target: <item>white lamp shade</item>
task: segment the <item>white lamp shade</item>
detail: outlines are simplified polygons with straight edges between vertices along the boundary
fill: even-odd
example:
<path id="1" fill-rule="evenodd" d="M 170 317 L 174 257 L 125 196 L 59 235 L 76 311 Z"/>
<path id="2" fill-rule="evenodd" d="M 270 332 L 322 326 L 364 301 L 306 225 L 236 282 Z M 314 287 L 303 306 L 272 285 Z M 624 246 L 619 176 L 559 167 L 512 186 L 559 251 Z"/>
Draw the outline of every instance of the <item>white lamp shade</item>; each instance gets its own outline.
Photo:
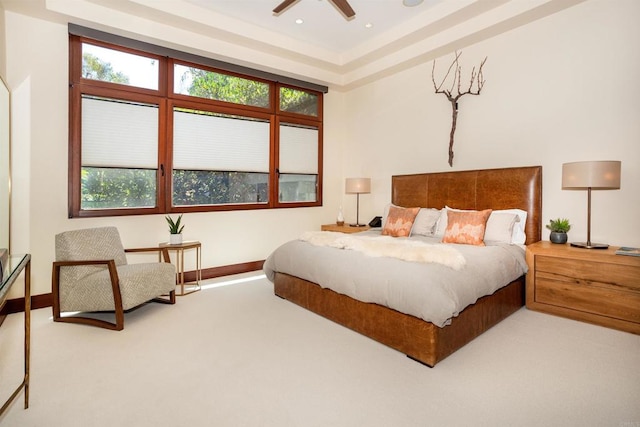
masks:
<path id="1" fill-rule="evenodd" d="M 563 163 L 562 176 L 562 189 L 583 189 L 587 188 L 598 189 L 620 189 L 621 161 L 585 161 L 583 162 Z"/>
<path id="2" fill-rule="evenodd" d="M 365 193 L 370 193 L 371 187 L 371 178 L 346 178 L 345 193 L 356 193 L 360 194 Z"/>

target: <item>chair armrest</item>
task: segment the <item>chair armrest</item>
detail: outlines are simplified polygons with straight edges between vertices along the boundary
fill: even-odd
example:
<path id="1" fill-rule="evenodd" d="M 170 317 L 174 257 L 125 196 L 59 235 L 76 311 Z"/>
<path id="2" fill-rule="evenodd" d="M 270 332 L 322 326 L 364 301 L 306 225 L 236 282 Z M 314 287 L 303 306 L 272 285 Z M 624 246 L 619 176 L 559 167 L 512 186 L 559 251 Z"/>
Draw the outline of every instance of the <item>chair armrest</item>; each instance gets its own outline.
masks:
<path id="1" fill-rule="evenodd" d="M 104 265 L 108 268 L 110 276 L 112 283 L 118 283 L 118 275 L 115 263 L 115 260 L 111 259 L 109 260 L 80 260 L 58 261 L 53 261 L 53 282 L 60 284 L 59 283 L 59 274 L 61 267 L 66 266 L 98 265 Z"/>
<path id="2" fill-rule="evenodd" d="M 52 285 L 53 307 L 54 319 L 60 318 L 61 313 L 60 310 L 60 270 L 62 266 L 104 265 L 108 268 L 113 294 L 115 307 L 122 307 L 122 298 L 120 288 L 118 274 L 114 258 L 109 260 L 80 260 L 58 261 L 53 261 L 52 274 Z M 123 316 L 123 314 L 121 313 L 116 316 Z"/>
<path id="3" fill-rule="evenodd" d="M 54 268 L 64 266 L 69 266 L 90 265 L 99 265 L 103 264 L 107 265 L 111 262 L 115 262 L 112 260 L 71 260 L 69 261 L 54 261 L 53 264 Z"/>
<path id="4" fill-rule="evenodd" d="M 163 258 L 163 262 L 165 262 L 170 263 L 170 259 L 169 254 L 167 248 L 161 247 L 147 247 L 145 248 L 133 248 L 125 249 L 125 253 L 131 253 L 152 252 L 161 253 Z"/>
<path id="5" fill-rule="evenodd" d="M 55 293 L 59 287 L 60 275 L 60 271 L 61 267 L 66 266 L 98 265 L 105 265 L 108 269 L 111 282 L 113 287 L 119 287 L 119 279 L 114 259 L 108 260 L 80 260 L 58 261 L 53 261 L 52 276 L 52 285 Z"/>

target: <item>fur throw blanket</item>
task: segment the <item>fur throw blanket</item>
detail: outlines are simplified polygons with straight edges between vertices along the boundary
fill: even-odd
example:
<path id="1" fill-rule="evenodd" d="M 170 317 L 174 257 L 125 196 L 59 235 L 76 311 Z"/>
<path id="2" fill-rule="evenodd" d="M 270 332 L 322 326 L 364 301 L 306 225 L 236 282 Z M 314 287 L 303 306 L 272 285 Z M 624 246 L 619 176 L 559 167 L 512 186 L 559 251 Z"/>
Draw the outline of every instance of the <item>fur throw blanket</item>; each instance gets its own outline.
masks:
<path id="1" fill-rule="evenodd" d="M 430 244 L 419 241 L 413 241 L 406 238 L 399 238 L 387 236 L 361 236 L 336 232 L 322 231 L 312 231 L 304 233 L 299 239 L 317 246 L 326 246 L 335 248 L 359 251 L 369 256 L 376 257 L 390 257 L 413 262 L 442 264 L 455 270 L 459 270 L 466 264 L 466 260 L 461 253 L 451 246 L 443 244 Z"/>

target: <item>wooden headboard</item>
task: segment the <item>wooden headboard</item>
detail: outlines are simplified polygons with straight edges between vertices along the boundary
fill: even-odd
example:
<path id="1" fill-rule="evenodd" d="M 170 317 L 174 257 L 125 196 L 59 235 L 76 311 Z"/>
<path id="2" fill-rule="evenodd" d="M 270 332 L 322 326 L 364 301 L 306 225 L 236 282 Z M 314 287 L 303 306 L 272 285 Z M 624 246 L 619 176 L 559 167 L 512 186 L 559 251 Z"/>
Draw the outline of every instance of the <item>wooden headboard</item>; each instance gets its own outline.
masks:
<path id="1" fill-rule="evenodd" d="M 528 211 L 526 228 L 526 245 L 541 240 L 542 192 L 542 166 L 524 167 L 430 173 L 392 176 L 392 204 L 405 207 L 428 207 L 441 209 L 446 205 L 453 208 L 478 210 L 487 209 L 503 209 L 518 208 Z"/>

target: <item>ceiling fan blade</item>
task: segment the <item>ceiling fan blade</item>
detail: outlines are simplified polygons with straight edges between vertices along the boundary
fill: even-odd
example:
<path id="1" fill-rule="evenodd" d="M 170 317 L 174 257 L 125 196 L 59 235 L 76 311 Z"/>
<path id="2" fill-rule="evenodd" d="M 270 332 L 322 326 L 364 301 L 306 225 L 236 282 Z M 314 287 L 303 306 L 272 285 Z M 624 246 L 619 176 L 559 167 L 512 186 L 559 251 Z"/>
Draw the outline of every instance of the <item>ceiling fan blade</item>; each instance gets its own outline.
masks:
<path id="1" fill-rule="evenodd" d="M 285 0 L 277 6 L 273 11 L 274 14 L 279 14 L 290 6 L 298 1 L 299 0 Z"/>
<path id="2" fill-rule="evenodd" d="M 335 6 L 339 8 L 344 15 L 348 18 L 353 18 L 351 17 L 355 16 L 355 12 L 351 7 L 347 1 L 348 0 L 330 0 Z"/>

